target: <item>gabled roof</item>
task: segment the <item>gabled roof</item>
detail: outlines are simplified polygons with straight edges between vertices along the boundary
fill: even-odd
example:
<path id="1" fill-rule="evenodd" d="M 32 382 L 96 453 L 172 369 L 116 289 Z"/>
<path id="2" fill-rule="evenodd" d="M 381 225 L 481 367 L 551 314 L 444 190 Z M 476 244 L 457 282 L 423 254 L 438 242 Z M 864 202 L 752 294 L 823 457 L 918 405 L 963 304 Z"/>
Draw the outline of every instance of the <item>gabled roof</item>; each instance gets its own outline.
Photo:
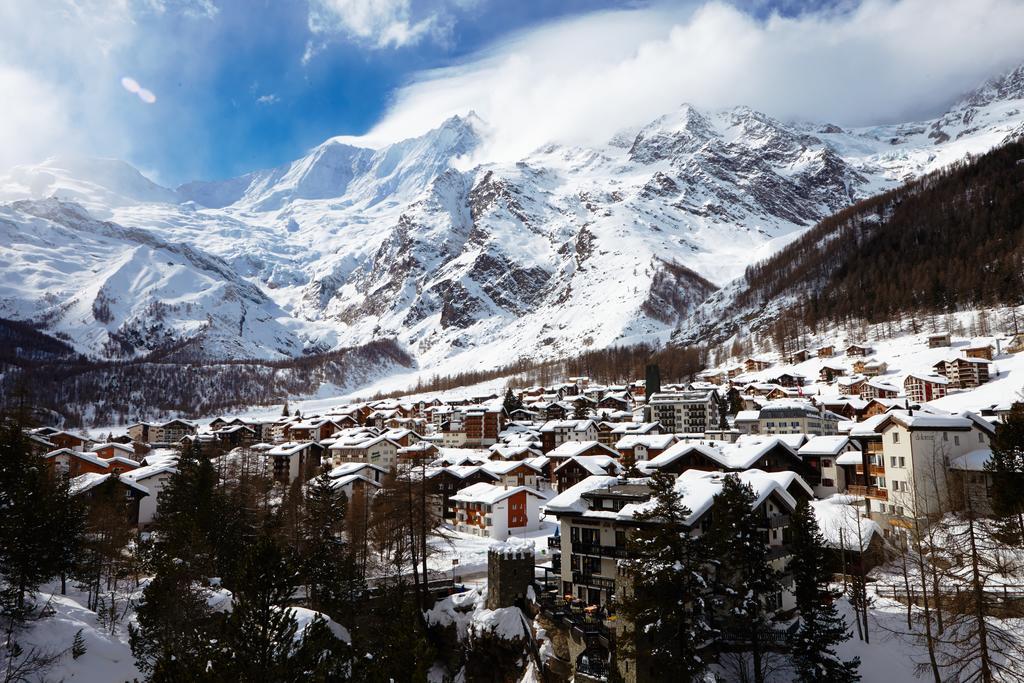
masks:
<path id="1" fill-rule="evenodd" d="M 270 456 L 283 457 L 289 457 L 315 445 L 312 442 L 304 441 L 302 442 L 287 442 L 276 445 L 265 453 Z"/>
<path id="2" fill-rule="evenodd" d="M 460 502 L 479 503 L 493 505 L 521 492 L 531 495 L 541 500 L 547 499 L 543 494 L 531 488 L 524 486 L 519 486 L 508 488 L 487 483 L 481 482 L 462 489 L 452 496 L 450 500 Z"/>
<path id="3" fill-rule="evenodd" d="M 614 450 L 596 441 L 566 441 L 547 453 L 548 458 L 557 458 L 578 456 L 591 449 L 597 449 L 604 452 L 613 457 L 618 455 Z"/>
<path id="4" fill-rule="evenodd" d="M 574 463 L 582 468 L 592 475 L 605 475 L 617 470 L 621 469 L 616 459 L 609 456 L 597 455 L 599 456 L 577 456 L 568 458 L 555 469 L 556 473 L 564 468 L 569 466 Z"/>
<path id="5" fill-rule="evenodd" d="M 149 489 L 135 481 L 122 477 L 118 477 L 112 473 L 85 473 L 71 479 L 69 482 L 70 495 L 77 495 L 93 489 L 107 481 L 112 477 L 119 481 L 129 488 L 135 490 L 144 495 L 148 496 L 150 493 Z"/>
<path id="6" fill-rule="evenodd" d="M 498 475 L 504 475 L 521 467 L 525 467 L 539 474 L 540 470 L 528 460 L 496 460 L 483 463 L 480 467 L 486 471 Z"/>
<path id="7" fill-rule="evenodd" d="M 804 445 L 799 448 L 798 452 L 801 457 L 810 456 L 837 456 L 845 450 L 851 442 L 847 436 L 813 436 Z"/>

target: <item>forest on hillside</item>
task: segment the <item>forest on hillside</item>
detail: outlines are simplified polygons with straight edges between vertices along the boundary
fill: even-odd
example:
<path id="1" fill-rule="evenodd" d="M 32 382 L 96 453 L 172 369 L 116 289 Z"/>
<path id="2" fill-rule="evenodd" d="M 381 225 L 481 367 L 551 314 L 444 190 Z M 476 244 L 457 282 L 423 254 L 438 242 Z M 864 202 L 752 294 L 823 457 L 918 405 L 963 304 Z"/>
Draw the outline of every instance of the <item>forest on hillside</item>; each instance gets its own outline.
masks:
<path id="1" fill-rule="evenodd" d="M 746 285 L 737 298 L 738 308 L 757 308 L 785 295 L 799 301 L 788 313 L 807 327 L 858 320 L 876 323 L 910 315 L 942 314 L 962 309 L 1001 305 L 1017 306 L 1024 303 L 1024 141 L 1016 140 L 979 157 L 970 157 L 898 188 L 858 203 L 826 219 L 772 257 L 746 268 Z"/>

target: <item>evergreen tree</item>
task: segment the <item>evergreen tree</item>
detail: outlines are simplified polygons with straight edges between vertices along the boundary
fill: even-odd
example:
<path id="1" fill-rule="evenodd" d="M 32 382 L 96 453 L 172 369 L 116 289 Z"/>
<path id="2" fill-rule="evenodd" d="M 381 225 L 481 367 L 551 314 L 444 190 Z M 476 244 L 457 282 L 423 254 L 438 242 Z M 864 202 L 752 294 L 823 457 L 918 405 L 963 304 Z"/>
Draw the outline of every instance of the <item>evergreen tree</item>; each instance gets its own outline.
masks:
<path id="1" fill-rule="evenodd" d="M 213 643 L 217 635 L 216 627 L 217 617 L 208 604 L 205 593 L 181 563 L 171 561 L 155 566 L 156 574 L 144 590 L 136 610 L 137 624 L 129 626 L 130 646 L 138 667 L 147 677 L 147 681 L 164 681 L 169 682 L 203 680 L 210 662 L 214 655 Z"/>
<path id="2" fill-rule="evenodd" d="M 1003 541 L 1018 547 L 1024 546 L 1024 404 L 1015 402 L 1011 411 L 997 428 L 991 444 L 992 457 L 985 467 L 992 479 L 991 494 L 993 515 L 996 520 L 996 535 Z"/>
<path id="3" fill-rule="evenodd" d="M 709 532 L 715 575 L 716 625 L 720 627 L 725 638 L 752 656 L 753 677 L 756 683 L 764 683 L 766 666 L 763 634 L 770 629 L 767 602 L 781 592 L 777 574 L 770 566 L 768 559 L 768 544 L 759 529 L 761 524 L 754 506 L 757 499 L 751 486 L 742 482 L 734 475 L 726 475 L 721 490 L 714 498 L 712 524 Z"/>
<path id="4" fill-rule="evenodd" d="M 222 679 L 248 682 L 261 681 L 293 681 L 301 678 L 292 657 L 295 653 L 298 625 L 294 612 L 287 607 L 298 585 L 298 576 L 294 566 L 274 539 L 264 532 L 249 550 L 241 566 L 241 571 L 233 593 L 232 609 L 225 622 L 214 667 Z"/>
<path id="5" fill-rule="evenodd" d="M 514 411 L 523 408 L 523 402 L 521 398 L 513 392 L 513 391 L 510 385 L 507 389 L 504 400 L 503 405 L 506 414 L 510 414 Z"/>
<path id="6" fill-rule="evenodd" d="M 311 608 L 340 616 L 361 596 L 364 587 L 358 576 L 358 569 L 355 559 L 343 537 L 347 510 L 347 498 L 344 493 L 335 489 L 327 475 L 322 474 L 310 482 L 306 488 L 302 557 L 302 571 L 307 587 Z"/>
<path id="7" fill-rule="evenodd" d="M 623 654 L 634 659 L 639 655 L 644 658 L 637 665 L 655 671 L 666 680 L 687 682 L 698 678 L 708 666 L 707 645 L 712 634 L 706 619 L 705 598 L 708 587 L 704 571 L 706 555 L 702 540 L 691 535 L 687 523 L 692 512 L 684 506 L 673 476 L 660 473 L 652 478 L 652 505 L 636 515 L 637 526 L 629 540 L 629 559 L 624 563 L 632 583 L 618 611 L 629 621 L 628 634 L 619 647 Z"/>
<path id="8" fill-rule="evenodd" d="M 572 419 L 579 420 L 584 420 L 590 418 L 590 410 L 587 401 L 582 398 L 580 398 L 575 401 Z"/>
<path id="9" fill-rule="evenodd" d="M 805 501 L 801 501 L 791 518 L 790 523 L 792 558 L 788 566 L 794 580 L 794 593 L 801 620 L 800 627 L 792 644 L 792 654 L 799 680 L 808 683 L 852 683 L 861 679 L 857 671 L 860 661 L 857 657 L 845 662 L 836 655 L 836 646 L 849 639 L 851 634 L 842 616 L 837 613 L 835 601 L 840 594 L 829 587 L 830 575 L 824 540 L 811 506 Z"/>
<path id="10" fill-rule="evenodd" d="M 25 599 L 35 592 L 41 584 L 57 575 L 66 568 L 69 556 L 80 538 L 81 525 L 70 520 L 76 515 L 77 505 L 69 496 L 66 482 L 58 475 L 52 475 L 43 459 L 33 454 L 20 422 L 0 417 L 0 509 L 4 510 L 0 518 L 0 577 L 3 587 L 0 592 L 4 613 L 18 621 L 27 617 L 32 606 Z"/>
<path id="11" fill-rule="evenodd" d="M 158 512 L 155 522 L 156 536 L 159 540 L 156 549 L 157 555 L 184 565 L 194 579 L 199 580 L 214 574 L 214 547 L 213 534 L 222 524 L 218 509 L 218 476 L 209 460 L 202 456 L 197 442 L 181 450 L 176 468 L 161 493 L 158 503 Z"/>

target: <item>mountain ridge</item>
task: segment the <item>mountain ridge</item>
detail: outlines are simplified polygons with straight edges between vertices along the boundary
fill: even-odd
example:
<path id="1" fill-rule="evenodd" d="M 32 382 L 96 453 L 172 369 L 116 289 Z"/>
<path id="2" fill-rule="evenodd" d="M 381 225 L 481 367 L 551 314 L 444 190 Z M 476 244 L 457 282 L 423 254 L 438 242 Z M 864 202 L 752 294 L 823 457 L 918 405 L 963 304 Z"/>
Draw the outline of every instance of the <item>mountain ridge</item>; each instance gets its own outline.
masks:
<path id="1" fill-rule="evenodd" d="M 292 163 L 220 181 L 185 183 L 175 190 L 149 188 L 127 173 L 123 187 L 106 188 L 61 166 L 23 167 L 0 179 L 0 200 L 51 197 L 77 201 L 97 219 L 140 230 L 167 244 L 186 244 L 231 272 L 239 298 L 253 307 L 227 314 L 217 298 L 210 352 L 272 357 L 356 346 L 381 338 L 395 338 L 424 367 L 473 366 L 520 356 L 553 357 L 583 349 L 643 341 L 664 341 L 715 291 L 819 221 L 856 202 L 1024 132 L 1024 66 L 988 81 L 933 121 L 847 129 L 828 123 L 787 124 L 748 107 L 702 112 L 689 104 L 598 146 L 546 145 L 516 162 L 467 165 L 489 132 L 476 115 L 451 117 L 427 134 L 373 150 L 332 137 Z M 113 352 L 99 339 L 145 327 L 142 313 L 109 323 L 84 314 L 62 325 L 87 331 L 72 335 L 77 350 L 98 357 L 135 357 L 148 351 L 144 343 L 130 343 Z M 28 291 L 14 281 L 38 279 L 40 266 L 6 254 L 18 277 L 0 285 L 0 315 L 38 321 L 43 302 L 61 295 L 56 285 Z M 191 339 L 205 346 L 198 314 L 164 326 L 175 342 Z M 136 312 L 198 294 L 147 290 L 130 307 Z M 84 275 L 96 266 L 83 257 L 80 264 L 66 258 L 61 267 Z M 8 220 L 16 222 L 31 213 L 8 208 Z M 158 263 L 141 269 L 159 281 Z M 227 330 L 236 330 L 237 343 L 227 342 Z"/>

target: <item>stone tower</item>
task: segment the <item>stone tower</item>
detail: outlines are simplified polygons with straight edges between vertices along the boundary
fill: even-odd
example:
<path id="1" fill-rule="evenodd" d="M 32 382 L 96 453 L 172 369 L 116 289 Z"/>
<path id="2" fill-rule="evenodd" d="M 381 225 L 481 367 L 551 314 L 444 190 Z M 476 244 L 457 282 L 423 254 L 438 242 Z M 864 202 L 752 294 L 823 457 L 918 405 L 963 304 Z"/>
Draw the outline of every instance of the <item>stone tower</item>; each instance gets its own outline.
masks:
<path id="1" fill-rule="evenodd" d="M 492 609 L 521 605 L 525 602 L 534 578 L 535 554 L 533 542 L 513 538 L 506 542 L 490 546 L 488 553 L 488 579 L 486 607 Z"/>

